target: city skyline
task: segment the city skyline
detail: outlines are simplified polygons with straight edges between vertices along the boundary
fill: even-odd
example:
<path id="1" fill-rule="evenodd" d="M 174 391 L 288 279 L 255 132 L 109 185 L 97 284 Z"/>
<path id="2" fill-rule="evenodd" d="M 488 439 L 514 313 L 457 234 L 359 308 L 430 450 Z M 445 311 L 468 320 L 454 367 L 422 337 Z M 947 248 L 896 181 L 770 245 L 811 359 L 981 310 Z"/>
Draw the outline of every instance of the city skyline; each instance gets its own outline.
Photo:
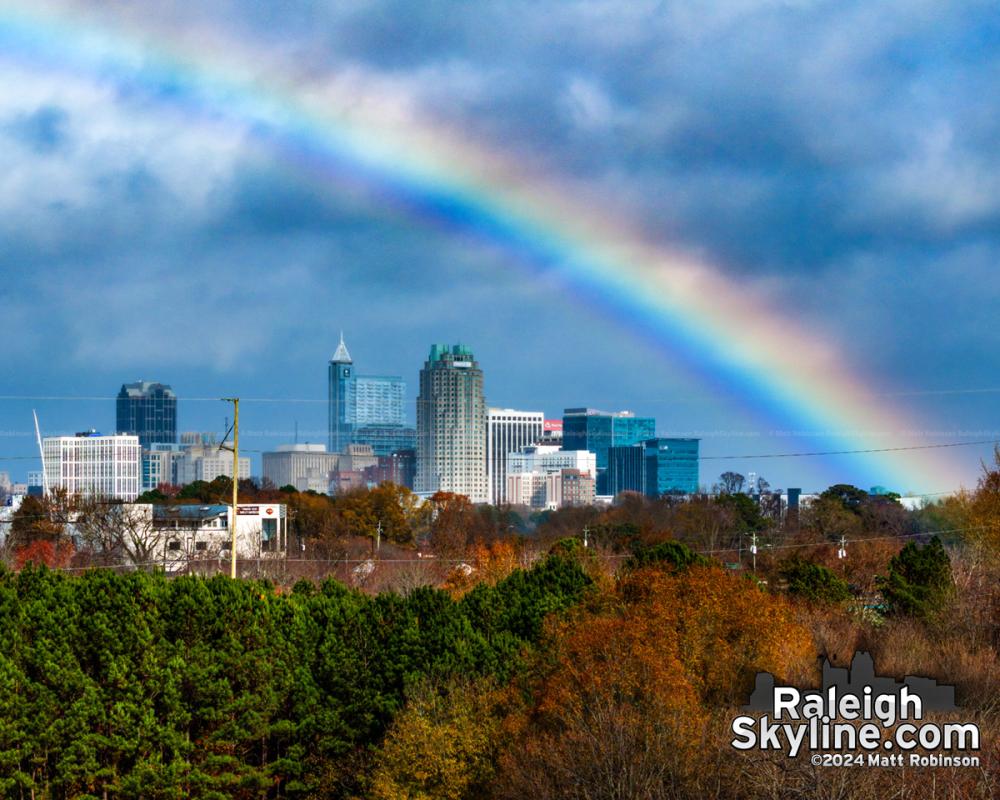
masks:
<path id="1" fill-rule="evenodd" d="M 1000 797 L 1000 15 L 995 2 L 914 0 L 0 0 L 0 798 L 140 797 L 733 800 Z M 851 693 L 796 695 L 852 665 Z M 950 702 L 922 704 L 910 690 L 937 686 Z"/>
<path id="2" fill-rule="evenodd" d="M 841 481 L 937 493 L 973 485 L 992 446 L 928 449 L 934 445 L 996 440 L 997 259 L 997 114 L 979 101 L 990 80 L 992 27 L 981 8 L 954 5 L 912 14 L 896 3 L 800 7 L 708 4 L 699 19 L 672 4 L 629 8 L 571 2 L 528 14 L 514 4 L 489 11 L 323 7 L 292 0 L 280 14 L 209 1 L 194 8 L 154 2 L 147 14 L 96 3 L 55 1 L 0 19 L 8 47 L 0 127 L 5 174 L 2 223 L 7 397 L 103 396 L 126 376 L 158 375 L 188 397 L 315 398 L 315 371 L 343 327 L 359 342 L 358 359 L 413 382 L 427 341 L 471 341 L 490 374 L 489 403 L 512 408 L 625 407 L 658 419 L 666 434 L 701 437 L 704 457 L 817 451 L 828 455 L 762 464 L 736 459 L 732 467 L 815 488 Z M 5 470 L 32 452 L 31 407 L 51 431 L 97 426 L 100 406 L 5 398 L 0 404 Z M 266 431 L 323 428 L 305 404 L 247 405 L 261 450 L 280 440 Z M 224 414 L 192 407 L 189 428 L 218 427 Z M 398 47 L 401 31 L 420 30 L 420 46 Z"/>
<path id="3" fill-rule="evenodd" d="M 720 472 L 734 470 L 744 475 L 756 474 L 767 479 L 773 487 L 780 488 L 805 484 L 807 493 L 822 490 L 826 486 L 818 484 L 812 485 L 799 478 L 809 470 L 798 470 L 790 467 L 767 469 L 776 461 L 800 462 L 800 457 L 793 453 L 761 453 L 762 458 L 738 458 L 735 453 L 720 453 L 709 450 L 707 463 L 702 464 L 699 487 L 710 491 Z M 240 439 L 252 443 L 241 448 L 241 453 L 251 460 L 252 466 L 248 474 L 260 477 L 263 473 L 262 455 L 279 447 L 297 442 L 317 444 L 323 442 L 329 432 L 315 425 L 301 425 L 299 421 L 302 417 L 316 419 L 317 412 L 294 415 L 295 419 L 288 425 L 288 416 L 270 410 L 270 420 L 281 420 L 283 423 L 261 432 L 254 427 L 246 428 L 246 419 L 255 419 L 254 411 L 243 411 L 244 426 Z M 613 417 L 625 416 L 625 422 L 643 422 L 643 418 L 652 418 L 654 435 L 661 438 L 700 438 L 705 435 L 710 443 L 713 432 L 688 429 L 666 431 L 654 413 L 637 414 L 630 409 L 606 412 L 587 407 L 574 406 L 561 409 L 546 409 L 543 413 L 544 418 L 564 418 L 565 413 L 609 414 Z M 211 419 L 211 413 L 206 413 L 206 406 L 220 402 L 221 420 L 214 428 L 210 425 L 188 424 L 184 415 L 176 411 L 178 433 L 195 433 L 203 430 L 216 434 L 220 441 L 230 420 L 224 404 L 211 397 L 198 396 L 187 399 L 192 402 L 191 419 Z M 243 399 L 244 408 L 258 404 L 264 408 L 310 408 L 318 405 L 329 407 L 330 398 L 271 398 L 250 396 Z M 104 405 L 107 401 L 120 402 L 120 395 L 112 395 L 107 398 L 85 397 L 43 398 L 31 404 Z M 51 430 L 42 424 L 42 435 L 72 435 L 79 429 L 115 434 L 116 425 L 102 426 L 83 419 L 82 424 L 62 430 Z M 16 459 L 7 460 L 7 471 L 15 480 L 23 480 L 28 472 L 37 471 L 37 466 L 31 466 L 32 456 L 27 454 Z M 142 384 L 162 386 L 174 395 L 175 405 L 187 411 L 184 395 L 174 390 L 172 381 L 140 381 L 124 384 L 122 388 Z M 412 406 L 412 418 L 416 419 L 417 397 L 407 400 L 406 406 Z M 635 439 L 638 444 L 646 439 L 648 432 L 644 426 Z M 856 482 L 860 487 L 866 489 L 885 484 Z M 908 492 L 905 487 L 889 486 L 893 490 L 909 494 L 921 494 L 918 492 Z M 484 401 L 493 410 L 493 402 L 487 390 Z M 944 495 L 942 491 L 926 493 L 929 498 Z M 749 442 L 757 441 L 760 437 L 752 435 L 743 438 Z M 339 348 L 344 348 L 344 334 L 341 330 Z M 328 408 L 323 408 L 322 417 L 329 419 Z M 24 461 L 22 473 L 15 465 Z M 808 462 L 812 456 L 807 454 L 801 458 Z M 781 476 L 789 476 L 788 480 L 781 480 Z M 597 485 L 605 488 L 598 478 Z M 484 379 L 484 385 L 488 386 L 490 381 Z M 836 482 L 853 482 L 849 480 L 831 481 Z M 362 380 L 369 376 L 357 376 Z M 706 458 L 703 450 L 700 458 Z"/>

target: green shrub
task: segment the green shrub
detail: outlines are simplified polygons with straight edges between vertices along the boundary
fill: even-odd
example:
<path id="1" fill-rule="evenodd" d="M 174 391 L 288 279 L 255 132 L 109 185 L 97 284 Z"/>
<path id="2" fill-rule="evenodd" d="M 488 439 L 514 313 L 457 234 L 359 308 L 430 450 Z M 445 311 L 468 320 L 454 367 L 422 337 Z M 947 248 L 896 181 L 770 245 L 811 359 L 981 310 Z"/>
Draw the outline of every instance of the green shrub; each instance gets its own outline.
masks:
<path id="1" fill-rule="evenodd" d="M 911 541 L 888 563 L 888 576 L 879 576 L 877 580 L 889 613 L 911 616 L 926 619 L 932 617 L 942 609 L 952 594 L 953 584 L 951 573 L 950 560 L 939 538 L 935 536 L 923 548 Z"/>
<path id="2" fill-rule="evenodd" d="M 851 595 L 847 582 L 835 575 L 833 571 L 823 566 L 798 557 L 793 557 L 783 562 L 779 568 L 779 574 L 788 582 L 788 592 L 812 602 L 835 603 L 849 599 Z"/>

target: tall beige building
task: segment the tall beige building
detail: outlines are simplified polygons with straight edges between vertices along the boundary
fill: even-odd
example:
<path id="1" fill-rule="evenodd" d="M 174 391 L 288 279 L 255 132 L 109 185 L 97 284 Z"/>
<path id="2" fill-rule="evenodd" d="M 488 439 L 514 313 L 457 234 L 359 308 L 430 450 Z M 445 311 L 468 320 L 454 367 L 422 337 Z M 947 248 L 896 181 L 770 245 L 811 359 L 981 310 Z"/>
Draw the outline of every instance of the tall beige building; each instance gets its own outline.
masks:
<path id="1" fill-rule="evenodd" d="M 429 357 L 420 373 L 420 386 L 417 404 L 417 460 L 416 491 L 422 493 L 445 491 L 467 496 L 474 503 L 484 503 L 489 501 L 486 449 L 487 435 L 487 410 L 484 395 L 483 374 L 470 349 L 460 345 L 432 345 Z"/>

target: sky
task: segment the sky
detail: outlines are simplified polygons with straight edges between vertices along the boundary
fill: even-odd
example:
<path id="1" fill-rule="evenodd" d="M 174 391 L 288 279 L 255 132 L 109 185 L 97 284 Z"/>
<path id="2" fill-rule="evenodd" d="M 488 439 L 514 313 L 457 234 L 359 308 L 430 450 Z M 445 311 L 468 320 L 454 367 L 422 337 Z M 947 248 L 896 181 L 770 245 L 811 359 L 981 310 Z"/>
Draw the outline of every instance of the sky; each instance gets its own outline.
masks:
<path id="1" fill-rule="evenodd" d="M 877 438 L 842 435 L 843 449 L 1000 440 L 997 303 L 1000 298 L 1000 107 L 991 101 L 1000 82 L 1000 19 L 989 2 L 606 2 L 602 0 L 471 2 L 257 2 L 0 2 L 0 27 L 30 9 L 34 26 L 96 31 L 123 43 L 139 74 L 149 53 L 179 47 L 264 82 L 274 76 L 316 100 L 349 97 L 348 114 L 375 111 L 402 143 L 438 129 L 555 187 L 595 214 L 624 221 L 643 239 L 694 258 L 837 352 L 886 405 L 920 424 Z M 403 375 L 412 405 L 419 370 L 432 342 L 466 343 L 480 360 L 490 405 L 539 410 L 556 419 L 570 405 L 655 415 L 659 433 L 702 437 L 701 481 L 709 486 L 722 470 L 756 471 L 776 486 L 822 487 L 877 479 L 831 457 L 733 458 L 830 449 L 831 438 L 765 414 L 642 335 L 626 315 L 607 313 L 543 274 L 518 268 L 509 254 L 405 213 L 347 175 L 320 175 L 246 120 L 182 101 L 169 83 L 153 86 L 59 56 L 72 34 L 53 35 L 54 48 L 0 47 L 0 334 L 4 366 L 0 392 L 0 469 L 19 479 L 38 465 L 30 410 L 38 409 L 43 434 L 114 428 L 114 397 L 122 382 L 143 379 L 171 383 L 180 397 L 180 429 L 221 431 L 229 411 L 217 396 L 243 396 L 241 444 L 253 453 L 293 440 L 325 441 L 325 368 L 343 330 L 359 373 Z M 989 444 L 949 450 L 955 468 L 947 486 L 888 486 L 933 493 L 974 485 Z"/>

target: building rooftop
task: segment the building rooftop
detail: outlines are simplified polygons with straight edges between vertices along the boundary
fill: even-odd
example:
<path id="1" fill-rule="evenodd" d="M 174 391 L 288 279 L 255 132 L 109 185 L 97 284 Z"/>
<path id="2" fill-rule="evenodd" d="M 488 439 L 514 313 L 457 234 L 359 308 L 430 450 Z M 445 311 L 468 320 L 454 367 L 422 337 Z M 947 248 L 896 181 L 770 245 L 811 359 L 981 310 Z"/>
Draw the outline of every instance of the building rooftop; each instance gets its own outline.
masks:
<path id="1" fill-rule="evenodd" d="M 161 391 L 166 396 L 174 398 L 175 394 L 170 386 L 157 382 L 140 380 L 136 382 L 123 384 L 119 394 L 131 397 L 141 397 L 146 395 L 155 390 Z"/>
<path id="2" fill-rule="evenodd" d="M 169 505 L 153 504 L 152 511 L 154 519 L 166 519 L 191 520 L 206 519 L 228 514 L 230 506 L 226 505 Z"/>
<path id="3" fill-rule="evenodd" d="M 339 344 L 331 360 L 334 363 L 353 363 L 350 355 L 344 340 L 343 332 L 341 330 Z"/>
<path id="4" fill-rule="evenodd" d="M 467 346 L 459 343 L 454 345 L 440 344 L 432 344 L 428 360 L 429 362 L 459 360 L 466 360 L 471 361 L 475 359 L 472 350 Z"/>
<path id="5" fill-rule="evenodd" d="M 608 412 L 591 408 L 566 408 L 564 411 L 564 416 L 606 416 L 622 418 L 623 417 L 634 417 L 635 413 L 629 410 L 625 410 L 614 412 Z"/>

